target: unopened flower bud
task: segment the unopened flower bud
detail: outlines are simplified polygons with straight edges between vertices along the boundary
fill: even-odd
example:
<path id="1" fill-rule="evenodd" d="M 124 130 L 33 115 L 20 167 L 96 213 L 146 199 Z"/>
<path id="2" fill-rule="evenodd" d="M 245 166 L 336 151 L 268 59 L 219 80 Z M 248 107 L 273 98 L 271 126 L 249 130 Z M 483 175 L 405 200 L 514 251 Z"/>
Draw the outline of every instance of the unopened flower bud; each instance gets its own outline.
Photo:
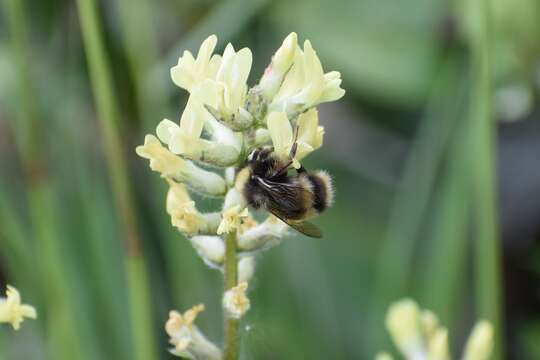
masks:
<path id="1" fill-rule="evenodd" d="M 226 117 L 218 110 L 210 105 L 205 104 L 206 109 L 218 123 L 222 124 L 231 130 L 237 132 L 241 132 L 253 126 L 254 120 L 253 116 L 245 109 L 241 107 L 238 108 L 236 113 L 230 114 Z"/>
<path id="2" fill-rule="evenodd" d="M 172 177 L 175 181 L 184 182 L 192 189 L 204 195 L 211 196 L 224 196 L 226 192 L 226 187 L 225 180 L 219 175 L 213 172 L 202 169 L 191 162 L 187 162 L 186 171 L 175 176 Z"/>
<path id="3" fill-rule="evenodd" d="M 420 327 L 419 310 L 417 305 L 412 299 L 404 299 L 391 305 L 386 316 L 386 326 L 392 337 L 394 342 L 403 354 L 409 359 L 421 359 L 425 358 L 423 355 L 424 351 Z"/>
<path id="4" fill-rule="evenodd" d="M 477 323 L 474 328 L 467 342 L 464 355 L 462 360 L 485 360 L 490 359 L 493 348 L 493 326 L 487 321 L 484 320 Z"/>
<path id="5" fill-rule="evenodd" d="M 421 312 L 420 319 L 423 336 L 427 339 L 431 338 L 437 330 L 439 325 L 439 321 L 436 315 L 432 311 L 428 310 L 424 310 Z"/>
<path id="6" fill-rule="evenodd" d="M 233 186 L 235 181 L 236 171 L 237 170 L 233 167 L 230 167 L 226 168 L 224 173 L 226 182 L 229 187 Z"/>
<path id="7" fill-rule="evenodd" d="M 206 119 L 204 128 L 210 136 L 210 140 L 216 143 L 233 147 L 237 152 L 240 152 L 242 145 L 242 134 L 238 132 L 235 132 L 225 125 L 214 118 L 210 116 Z"/>
<path id="8" fill-rule="evenodd" d="M 297 34 L 293 32 L 286 37 L 281 46 L 274 55 L 271 62 L 266 69 L 262 78 L 261 79 L 258 87 L 265 98 L 270 101 L 278 91 L 286 75 L 293 63 L 297 46 Z"/>
<path id="9" fill-rule="evenodd" d="M 288 225 L 273 216 L 269 216 L 264 222 L 245 231 L 238 236 L 237 241 L 238 249 L 243 252 L 248 253 L 252 253 L 256 251 L 263 251 L 280 243 L 282 238 L 288 230 Z"/>
<path id="10" fill-rule="evenodd" d="M 222 207 L 224 212 L 225 211 L 235 206 L 240 206 L 238 207 L 243 208 L 247 205 L 244 197 L 239 190 L 235 188 L 231 188 L 227 193 Z"/>
<path id="11" fill-rule="evenodd" d="M 256 261 L 254 256 L 247 256 L 249 257 L 244 257 L 239 260 L 238 265 L 238 281 L 241 282 L 249 282 L 253 276 L 255 271 Z"/>
<path id="12" fill-rule="evenodd" d="M 429 360 L 449 360 L 450 358 L 448 343 L 448 331 L 444 328 L 438 328 L 428 340 L 428 356 Z"/>
<path id="13" fill-rule="evenodd" d="M 190 238 L 191 243 L 196 250 L 199 255 L 209 266 L 216 267 L 223 263 L 225 251 L 225 247 L 223 241 L 219 236 L 198 235 Z"/>
<path id="14" fill-rule="evenodd" d="M 272 140 L 271 139 L 270 133 L 267 129 L 261 128 L 256 130 L 255 135 L 255 142 L 254 140 L 255 146 L 253 147 L 258 147 L 263 144 L 267 143 Z"/>

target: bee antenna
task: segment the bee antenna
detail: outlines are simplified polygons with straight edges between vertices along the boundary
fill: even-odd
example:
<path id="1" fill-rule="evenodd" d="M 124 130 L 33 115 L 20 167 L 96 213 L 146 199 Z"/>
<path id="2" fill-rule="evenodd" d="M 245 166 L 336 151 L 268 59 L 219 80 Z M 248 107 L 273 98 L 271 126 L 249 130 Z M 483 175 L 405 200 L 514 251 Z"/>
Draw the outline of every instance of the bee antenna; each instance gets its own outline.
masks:
<path id="1" fill-rule="evenodd" d="M 295 139 L 294 141 L 296 142 L 298 137 L 299 129 L 299 127 L 297 123 L 295 126 Z"/>
<path id="2" fill-rule="evenodd" d="M 299 126 L 297 124 L 295 127 L 295 132 L 294 141 L 289 154 L 289 157 L 291 160 L 295 157 L 298 145 L 297 144 L 299 130 Z"/>

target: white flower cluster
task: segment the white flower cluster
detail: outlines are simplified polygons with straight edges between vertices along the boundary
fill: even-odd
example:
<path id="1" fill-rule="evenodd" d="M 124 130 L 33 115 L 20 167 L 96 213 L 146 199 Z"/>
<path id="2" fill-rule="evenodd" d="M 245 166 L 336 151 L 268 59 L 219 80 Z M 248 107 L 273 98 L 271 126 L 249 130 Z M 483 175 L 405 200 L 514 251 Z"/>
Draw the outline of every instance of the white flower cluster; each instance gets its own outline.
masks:
<path id="1" fill-rule="evenodd" d="M 440 325 L 437 316 L 429 310 L 420 310 L 416 302 L 410 299 L 403 299 L 391 305 L 386 315 L 386 326 L 394 342 L 401 353 L 408 360 L 451 360 L 448 342 L 448 332 L 446 328 Z M 493 327 L 489 322 L 482 320 L 477 323 L 468 339 L 461 360 L 486 360 L 490 358 L 493 346 Z M 393 360 L 392 356 L 387 353 L 378 353 L 375 360 Z"/>
<path id="2" fill-rule="evenodd" d="M 188 238 L 205 263 L 214 268 L 223 269 L 225 254 L 224 237 L 231 233 L 236 234 L 238 255 L 238 281 L 245 282 L 230 290 L 224 296 L 223 305 L 229 316 L 241 317 L 249 307 L 249 301 L 245 295 L 247 284 L 255 270 L 255 254 L 278 244 L 287 231 L 287 225 L 271 216 L 259 224 L 248 212 L 242 190 L 235 187 L 235 169 L 244 162 L 253 149 L 271 143 L 277 155 L 287 159 L 295 140 L 298 148 L 292 164 L 298 168 L 301 160 L 323 145 L 324 128 L 319 123 L 316 106 L 321 103 L 339 99 L 346 93 L 341 87 L 340 73 L 335 71 L 324 73 L 321 63 L 310 42 L 305 40 L 302 50 L 298 44 L 297 34 L 291 33 L 276 52 L 258 84 L 250 88 L 247 83 L 252 63 L 252 53 L 247 47 L 236 51 L 231 44 L 227 45 L 222 55 L 214 54 L 218 38 L 213 34 L 203 42 L 196 57 L 186 50 L 171 71 L 172 82 L 190 93 L 179 123 L 165 119 L 158 124 L 155 135 L 147 135 L 143 144 L 135 149 L 138 155 L 149 160 L 151 169 L 159 173 L 169 184 L 166 206 L 172 225 Z M 198 359 L 195 343 L 201 339 L 185 316 L 171 312 L 171 324 L 190 324 L 182 327 L 169 325 L 167 330 L 175 342 L 175 354 Z M 212 197 L 225 197 L 220 212 L 203 213 L 199 211 L 189 191 Z M 178 336 L 178 328 L 191 330 L 182 331 L 183 336 Z M 188 345 L 185 334 L 193 335 Z M 222 171 L 211 170 L 217 168 L 226 169 Z"/>
<path id="3" fill-rule="evenodd" d="M 259 224 L 248 214 L 241 190 L 234 188 L 234 168 L 243 162 L 251 150 L 271 142 L 277 155 L 286 158 L 296 140 L 297 149 L 293 164 L 298 169 L 301 160 L 323 144 L 324 129 L 319 123 L 316 105 L 341 98 L 345 92 L 341 87 L 340 73 L 335 71 L 325 73 L 319 59 L 310 42 L 306 40 L 302 48 L 298 45 L 297 34 L 291 33 L 276 52 L 258 84 L 249 88 L 247 83 L 252 63 L 252 53 L 247 47 L 236 51 L 231 44 L 227 45 L 222 55 L 214 54 L 218 38 L 213 34 L 203 42 L 196 57 L 187 50 L 171 70 L 171 77 L 174 83 L 190 93 L 179 123 L 164 118 L 157 127 L 155 135 L 147 135 L 143 144 L 135 149 L 138 155 L 150 160 L 150 168 L 166 179 L 169 185 L 166 206 L 173 225 L 188 238 L 206 263 L 216 268 L 221 268 L 224 256 L 223 235 L 237 230 L 240 258 L 253 255 L 278 243 L 288 228 L 272 217 Z M 213 197 L 226 197 L 221 212 L 201 213 L 187 190 Z M 207 168 L 226 168 L 225 174 L 233 174 L 228 177 Z"/>

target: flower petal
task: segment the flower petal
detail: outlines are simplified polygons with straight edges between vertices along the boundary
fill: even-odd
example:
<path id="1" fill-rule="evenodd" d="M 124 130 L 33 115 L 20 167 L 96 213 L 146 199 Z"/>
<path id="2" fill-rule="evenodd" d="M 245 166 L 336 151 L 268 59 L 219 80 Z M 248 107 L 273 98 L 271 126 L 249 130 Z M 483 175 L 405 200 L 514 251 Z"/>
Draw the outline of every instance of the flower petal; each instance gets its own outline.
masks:
<path id="1" fill-rule="evenodd" d="M 180 87 L 185 89 L 191 92 L 192 88 L 196 86 L 206 79 L 209 78 L 214 78 L 220 62 L 220 56 L 211 56 L 217 43 L 217 38 L 214 34 L 203 41 L 197 55 L 196 60 L 189 51 L 184 51 L 183 56 L 178 60 L 178 64 L 171 68 L 170 72 L 173 82 Z"/>
<path id="2" fill-rule="evenodd" d="M 194 139 L 200 138 L 204 124 L 204 120 L 207 112 L 203 109 L 201 103 L 194 98 L 195 97 L 190 96 L 181 117 L 180 124 L 180 130 L 188 137 Z"/>
<path id="3" fill-rule="evenodd" d="M 279 156 L 284 158 L 288 156 L 291 147 L 293 142 L 293 134 L 292 127 L 288 119 L 286 114 L 283 112 L 273 112 L 269 114 L 267 122 L 268 127 L 274 148 L 274 152 Z"/>
<path id="4" fill-rule="evenodd" d="M 158 125 L 156 131 L 158 138 L 164 143 L 168 145 L 174 133 L 180 129 L 179 125 L 167 119 L 163 119 Z"/>

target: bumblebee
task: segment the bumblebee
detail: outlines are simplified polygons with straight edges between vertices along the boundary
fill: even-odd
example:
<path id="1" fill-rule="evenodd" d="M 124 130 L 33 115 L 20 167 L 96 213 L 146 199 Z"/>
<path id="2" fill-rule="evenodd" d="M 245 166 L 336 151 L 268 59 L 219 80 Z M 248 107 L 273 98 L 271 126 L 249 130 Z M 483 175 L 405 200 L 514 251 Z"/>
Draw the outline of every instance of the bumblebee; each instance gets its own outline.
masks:
<path id="1" fill-rule="evenodd" d="M 296 147 L 295 143 L 289 156 L 291 160 L 285 161 L 275 155 L 272 147 L 264 147 L 253 150 L 249 156 L 246 164 L 238 174 L 236 186 L 243 194 L 248 204 L 253 208 L 266 210 L 298 231 L 310 237 L 321 238 L 322 234 L 321 230 L 314 224 L 305 220 L 316 217 L 333 203 L 333 190 L 330 176 L 323 171 L 308 172 L 302 165 L 298 170 L 292 167 Z"/>

